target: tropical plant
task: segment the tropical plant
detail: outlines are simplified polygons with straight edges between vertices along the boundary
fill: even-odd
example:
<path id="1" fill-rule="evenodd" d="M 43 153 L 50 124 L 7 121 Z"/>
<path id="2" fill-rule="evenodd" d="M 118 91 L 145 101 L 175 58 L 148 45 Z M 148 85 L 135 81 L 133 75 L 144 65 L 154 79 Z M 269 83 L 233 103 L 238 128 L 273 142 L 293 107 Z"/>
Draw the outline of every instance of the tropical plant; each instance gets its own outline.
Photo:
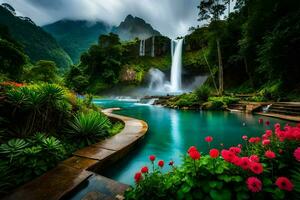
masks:
<path id="1" fill-rule="evenodd" d="M 68 153 L 66 151 L 61 141 L 54 137 L 48 137 L 43 133 L 38 133 L 30 138 L 26 139 L 12 139 L 5 143 L 0 146 L 0 193 L 8 192 L 11 188 L 15 187 L 35 177 L 40 175 L 48 170 L 53 167 L 55 167 L 58 162 L 66 157 Z"/>
<path id="2" fill-rule="evenodd" d="M 73 141 L 79 143 L 81 147 L 82 146 L 89 145 L 104 138 L 108 133 L 108 129 L 110 125 L 110 122 L 108 118 L 103 114 L 99 112 L 93 111 L 89 111 L 91 112 L 83 113 L 81 112 L 76 115 L 73 120 L 69 122 L 69 128 L 66 129 L 67 137 Z"/>
<path id="3" fill-rule="evenodd" d="M 204 84 L 205 85 L 203 85 L 199 87 L 195 90 L 195 94 L 196 94 L 199 100 L 203 101 L 207 101 L 211 94 L 211 88 L 208 86 Z"/>

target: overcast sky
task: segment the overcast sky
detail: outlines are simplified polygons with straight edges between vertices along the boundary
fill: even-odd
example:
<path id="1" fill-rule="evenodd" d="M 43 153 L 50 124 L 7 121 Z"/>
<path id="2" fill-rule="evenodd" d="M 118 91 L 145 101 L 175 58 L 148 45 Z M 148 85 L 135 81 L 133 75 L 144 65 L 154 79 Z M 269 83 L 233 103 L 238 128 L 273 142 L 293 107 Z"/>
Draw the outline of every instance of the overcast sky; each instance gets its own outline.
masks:
<path id="1" fill-rule="evenodd" d="M 18 12 L 18 14 L 29 17 L 39 26 L 51 23 L 61 19 L 75 19 L 98 20 L 102 20 L 113 25 L 117 25 L 129 14 L 142 18 L 163 34 L 173 38 L 187 33 L 189 27 L 197 25 L 197 12 L 198 14 L 197 6 L 200 0 L 0 0 L 1 4 L 5 2 L 11 4 Z"/>

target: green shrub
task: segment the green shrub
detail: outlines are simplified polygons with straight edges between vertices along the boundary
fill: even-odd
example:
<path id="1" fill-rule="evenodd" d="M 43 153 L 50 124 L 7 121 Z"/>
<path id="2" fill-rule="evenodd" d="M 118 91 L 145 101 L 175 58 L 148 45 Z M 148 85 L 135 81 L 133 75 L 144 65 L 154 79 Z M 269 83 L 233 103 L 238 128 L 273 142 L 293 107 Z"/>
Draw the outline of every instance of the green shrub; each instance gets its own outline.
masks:
<path id="1" fill-rule="evenodd" d="M 203 85 L 199 87 L 195 90 L 196 97 L 197 96 L 200 101 L 207 101 L 211 94 L 211 89 L 210 87 L 206 85 Z"/>
<path id="2" fill-rule="evenodd" d="M 276 101 L 280 99 L 282 95 L 282 81 L 278 80 L 273 82 L 265 84 L 261 90 L 260 89 L 259 94 L 267 100 L 276 100 Z"/>
<path id="3" fill-rule="evenodd" d="M 109 135 L 114 135 L 118 133 L 124 128 L 124 124 L 121 122 L 115 122 L 108 131 L 109 133 Z"/>
<path id="4" fill-rule="evenodd" d="M 75 142 L 79 144 L 79 146 L 83 146 L 90 145 L 102 139 L 106 136 L 108 135 L 108 129 L 110 126 L 110 122 L 108 118 L 103 114 L 99 112 L 93 111 L 89 111 L 91 112 L 83 113 L 79 113 L 75 116 L 73 120 L 69 122 L 69 128 L 66 129 L 67 138 L 71 139 L 74 143 Z"/>
<path id="5" fill-rule="evenodd" d="M 8 88 L 4 91 L 5 101 L 0 102 L 1 111 L 0 116 L 1 117 L 6 120 L 6 123 L 0 124 L 1 128 L 8 129 L 7 133 L 11 136 L 20 137 L 25 137 L 33 135 L 36 132 L 40 132 L 55 133 L 64 126 L 66 119 L 70 118 L 72 106 L 68 100 L 67 102 L 65 89 L 55 84 L 42 84 L 38 85 L 31 85 L 20 87 L 14 87 Z"/>

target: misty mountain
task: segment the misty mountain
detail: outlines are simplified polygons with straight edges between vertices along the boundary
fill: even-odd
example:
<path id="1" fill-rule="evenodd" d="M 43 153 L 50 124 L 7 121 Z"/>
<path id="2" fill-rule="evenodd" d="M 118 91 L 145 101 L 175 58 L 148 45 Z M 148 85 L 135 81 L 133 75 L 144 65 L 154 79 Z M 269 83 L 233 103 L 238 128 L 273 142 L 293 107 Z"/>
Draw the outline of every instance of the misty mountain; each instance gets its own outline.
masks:
<path id="1" fill-rule="evenodd" d="M 131 40 L 135 38 L 144 39 L 148 38 L 152 36 L 158 36 L 162 35 L 156 30 L 148 23 L 146 22 L 142 19 L 137 17 L 133 17 L 132 15 L 128 15 L 123 22 L 121 22 L 119 26 L 114 28 L 112 31 L 117 34 L 118 34 L 121 39 L 124 40 Z"/>
<path id="2" fill-rule="evenodd" d="M 67 67 L 72 63 L 71 59 L 67 53 L 61 48 L 55 39 L 41 28 L 34 23 L 30 18 L 26 17 L 16 16 L 16 13 L 13 7 L 8 4 L 2 4 L 0 7 L 0 24 L 7 26 L 12 37 L 24 46 L 24 49 L 27 55 L 30 57 L 31 61 L 35 62 L 39 60 L 51 60 L 56 62 L 59 67 Z"/>
<path id="3" fill-rule="evenodd" d="M 74 63 L 78 63 L 80 59 L 80 55 L 88 49 L 92 44 L 97 44 L 99 35 L 108 34 L 111 30 L 110 26 L 104 22 L 99 21 L 95 22 L 88 21 L 82 20 L 61 20 L 54 23 L 44 26 L 43 25 L 44 30 L 54 36 L 59 43 L 70 56 Z"/>

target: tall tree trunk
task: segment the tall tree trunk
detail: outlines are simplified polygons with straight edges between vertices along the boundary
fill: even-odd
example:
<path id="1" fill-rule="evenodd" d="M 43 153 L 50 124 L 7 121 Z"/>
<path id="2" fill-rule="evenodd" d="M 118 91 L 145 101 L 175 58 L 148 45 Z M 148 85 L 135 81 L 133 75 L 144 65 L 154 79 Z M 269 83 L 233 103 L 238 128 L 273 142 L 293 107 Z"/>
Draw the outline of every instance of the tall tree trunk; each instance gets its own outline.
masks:
<path id="1" fill-rule="evenodd" d="M 251 74 L 248 69 L 248 66 L 247 59 L 244 55 L 244 59 L 245 69 L 250 81 L 251 86 L 254 88 L 254 85 L 253 80 Z"/>
<path id="2" fill-rule="evenodd" d="M 219 92 L 221 96 L 223 93 L 223 69 L 222 58 L 220 45 L 220 41 L 221 40 L 217 39 L 217 44 L 218 54 L 219 70 Z"/>

